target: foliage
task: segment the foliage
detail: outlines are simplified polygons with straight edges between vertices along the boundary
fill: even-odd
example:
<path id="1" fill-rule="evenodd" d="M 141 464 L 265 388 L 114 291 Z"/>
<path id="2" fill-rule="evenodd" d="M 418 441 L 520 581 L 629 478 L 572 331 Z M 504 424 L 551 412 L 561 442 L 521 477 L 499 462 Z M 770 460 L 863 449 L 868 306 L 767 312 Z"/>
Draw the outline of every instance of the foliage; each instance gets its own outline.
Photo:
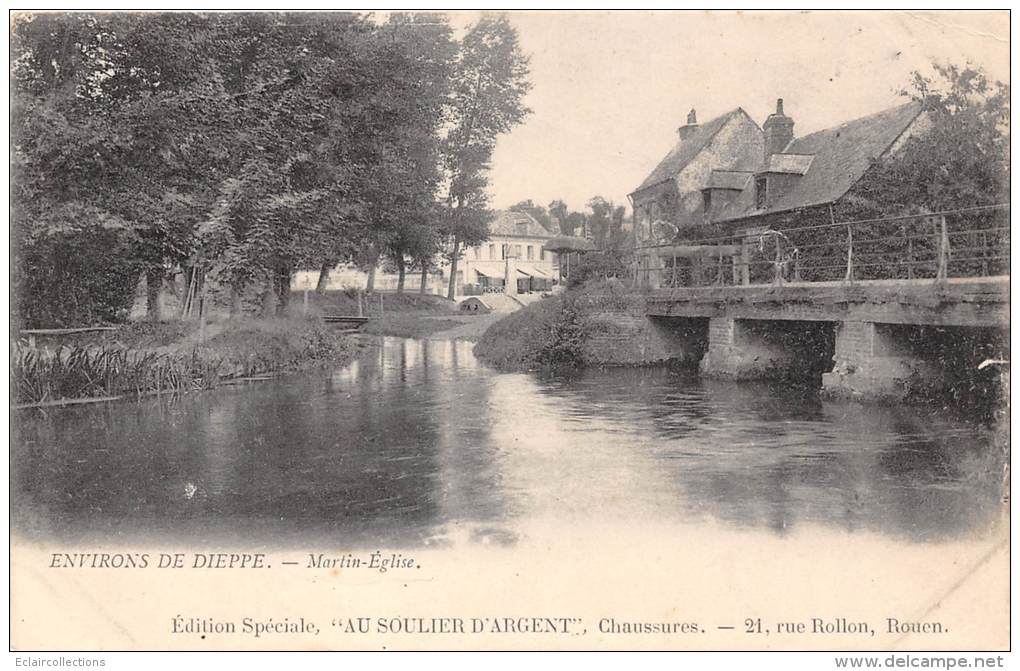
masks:
<path id="1" fill-rule="evenodd" d="M 624 313 L 643 316 L 644 304 L 629 292 L 621 282 L 591 282 L 583 287 L 541 300 L 511 314 L 496 322 L 484 333 L 474 349 L 475 355 L 483 361 L 500 369 L 525 370 L 545 367 L 599 365 L 607 362 L 594 359 L 589 346 L 592 339 L 612 328 L 599 318 L 606 313 Z"/>
<path id="2" fill-rule="evenodd" d="M 908 139 L 900 150 L 878 161 L 853 190 L 859 199 L 859 212 L 873 215 L 900 213 L 909 208 L 922 208 L 930 212 L 1005 202 L 1009 199 L 1009 150 L 1010 90 L 1008 85 L 989 81 L 984 73 L 976 67 L 936 64 L 934 79 L 914 71 L 910 86 L 902 94 L 920 104 L 926 117 L 924 130 Z"/>
<path id="3" fill-rule="evenodd" d="M 530 87 L 528 76 L 528 58 L 521 53 L 516 32 L 506 16 L 485 15 L 469 29 L 462 42 L 453 70 L 449 114 L 449 129 L 443 144 L 442 157 L 448 183 L 448 190 L 442 222 L 444 232 L 452 241 L 448 253 L 451 267 L 448 297 L 452 299 L 455 292 L 458 260 L 464 249 L 487 240 L 487 226 L 490 216 L 486 191 L 487 175 L 497 138 L 521 122 L 530 111 L 522 101 Z"/>
<path id="4" fill-rule="evenodd" d="M 53 232 L 40 232 L 31 237 L 22 229 L 15 229 L 16 236 L 12 277 L 12 288 L 15 298 L 12 315 L 16 323 L 28 328 L 49 327 L 66 327 L 119 322 L 125 319 L 133 301 L 142 262 L 131 254 L 132 238 L 121 230 L 100 225 L 69 224 Z M 88 213 L 71 213 L 71 217 L 87 219 Z"/>
<path id="5" fill-rule="evenodd" d="M 621 250 L 611 250 L 585 253 L 580 255 L 577 263 L 571 265 L 568 286 L 572 288 L 580 286 L 592 280 L 605 280 L 611 278 L 628 278 L 631 274 L 631 269 L 628 264 L 628 258 Z"/>
<path id="6" fill-rule="evenodd" d="M 520 121 L 527 112 L 520 101 L 527 89 L 527 61 L 519 52 L 515 34 L 505 17 L 485 17 L 458 43 L 444 17 L 425 13 L 393 14 L 384 23 L 347 13 L 236 13 L 66 14 L 21 15 L 12 28 L 12 222 L 18 266 L 40 265 L 53 248 L 78 244 L 118 250 L 124 263 L 114 264 L 97 251 L 82 272 L 64 274 L 59 287 L 15 277 L 16 301 L 33 319 L 77 322 L 122 317 L 121 291 L 112 297 L 85 287 L 96 277 L 109 275 L 106 284 L 133 285 L 144 271 L 152 280 L 196 266 L 200 281 L 208 271 L 237 294 L 249 286 L 262 286 L 285 307 L 292 272 L 299 263 L 327 267 L 346 259 L 373 264 L 382 252 L 398 263 L 428 267 L 450 233 L 469 244 L 486 232 L 485 175 L 496 137 Z M 449 201 L 439 209 L 436 196 L 444 181 L 449 187 Z M 103 307 L 81 306 L 84 292 Z M 53 307 L 40 307 L 54 299 L 64 301 Z M 41 274 L 53 284 L 57 273 Z"/>

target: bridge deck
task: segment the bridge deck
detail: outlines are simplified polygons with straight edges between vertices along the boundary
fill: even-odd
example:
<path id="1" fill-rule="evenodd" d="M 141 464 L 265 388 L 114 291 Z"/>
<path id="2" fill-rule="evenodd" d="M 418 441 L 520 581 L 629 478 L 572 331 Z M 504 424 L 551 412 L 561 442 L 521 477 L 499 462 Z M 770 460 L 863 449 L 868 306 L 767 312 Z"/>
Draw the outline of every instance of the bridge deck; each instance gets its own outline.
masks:
<path id="1" fill-rule="evenodd" d="M 898 280 L 874 280 L 851 282 L 801 282 L 778 285 L 747 285 L 675 288 L 654 290 L 646 297 L 647 315 L 662 317 L 711 317 L 819 321 L 841 321 L 845 320 L 913 324 L 1006 327 L 1009 323 L 1009 276 L 976 278 L 952 278 L 936 284 L 932 279 Z"/>

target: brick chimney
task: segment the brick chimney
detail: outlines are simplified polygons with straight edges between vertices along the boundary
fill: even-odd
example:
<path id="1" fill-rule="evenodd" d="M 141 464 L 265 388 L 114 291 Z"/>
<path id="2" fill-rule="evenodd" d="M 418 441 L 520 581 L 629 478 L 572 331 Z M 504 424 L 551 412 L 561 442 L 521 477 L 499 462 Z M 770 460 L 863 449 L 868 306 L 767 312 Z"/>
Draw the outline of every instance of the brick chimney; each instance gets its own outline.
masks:
<path id="1" fill-rule="evenodd" d="M 686 125 L 679 127 L 677 131 L 680 141 L 682 142 L 690 136 L 698 127 L 695 110 L 692 108 L 687 116 L 687 121 Z"/>
<path id="2" fill-rule="evenodd" d="M 794 120 L 784 114 L 783 105 L 783 98 L 778 98 L 776 105 L 776 112 L 770 115 L 763 124 L 764 138 L 764 157 L 767 164 L 770 154 L 781 153 L 793 139 Z"/>

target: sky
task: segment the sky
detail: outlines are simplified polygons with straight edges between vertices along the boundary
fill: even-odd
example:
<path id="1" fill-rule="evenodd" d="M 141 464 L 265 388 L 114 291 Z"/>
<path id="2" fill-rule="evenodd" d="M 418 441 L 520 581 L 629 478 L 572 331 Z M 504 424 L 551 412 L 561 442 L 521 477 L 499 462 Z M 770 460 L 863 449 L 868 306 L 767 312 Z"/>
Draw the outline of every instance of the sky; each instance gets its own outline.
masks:
<path id="1" fill-rule="evenodd" d="M 1009 82 L 1009 22 L 1007 12 L 936 13 L 928 12 L 612 12 L 582 12 L 515 12 L 508 15 L 518 30 L 522 48 L 530 57 L 532 88 L 525 101 L 533 112 L 524 123 L 499 139 L 490 176 L 492 203 L 498 209 L 529 198 L 543 206 L 560 197 L 573 209 L 579 209 L 596 194 L 621 204 L 675 143 L 677 130 L 692 107 L 701 122 L 741 106 L 761 125 L 780 97 L 800 136 L 905 102 L 898 94 L 914 69 L 928 71 L 933 60 L 981 65 L 992 78 Z M 455 26 L 468 26 L 478 15 L 467 12 L 450 17 Z"/>

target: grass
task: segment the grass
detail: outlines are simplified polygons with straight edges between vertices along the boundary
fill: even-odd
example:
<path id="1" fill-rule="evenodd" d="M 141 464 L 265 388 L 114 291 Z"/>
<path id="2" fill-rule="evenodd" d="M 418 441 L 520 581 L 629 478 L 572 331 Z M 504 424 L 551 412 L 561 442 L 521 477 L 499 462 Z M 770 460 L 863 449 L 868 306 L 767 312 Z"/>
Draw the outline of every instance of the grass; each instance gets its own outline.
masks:
<path id="1" fill-rule="evenodd" d="M 399 294 L 386 292 L 377 292 L 369 295 L 361 294 L 362 315 L 375 318 L 400 313 L 448 314 L 456 314 L 458 310 L 457 304 L 441 296 L 412 293 Z M 309 293 L 309 305 L 311 310 L 318 314 L 322 313 L 348 315 L 358 315 L 358 293 L 353 290 L 330 290 L 323 294 Z M 300 292 L 293 292 L 291 299 L 291 304 L 300 308 L 303 298 Z"/>
<path id="2" fill-rule="evenodd" d="M 586 344 L 606 326 L 593 318 L 604 311 L 643 314 L 644 305 L 642 300 L 637 300 L 619 281 L 606 282 L 595 282 L 537 302 L 508 315 L 488 328 L 479 340 L 474 350 L 476 356 L 487 364 L 503 370 L 528 370 L 546 367 L 600 365 L 607 362 L 593 360 Z"/>
<path id="3" fill-rule="evenodd" d="M 18 404 L 33 404 L 72 399 L 81 399 L 212 388 L 231 379 L 344 363 L 354 356 L 357 346 L 350 337 L 310 320 L 249 320 L 210 325 L 210 337 L 200 343 L 194 325 L 177 323 L 132 325 L 90 342 L 76 342 L 53 348 L 33 347 L 23 341 L 13 345 L 11 357 L 11 377 L 13 397 Z"/>
<path id="4" fill-rule="evenodd" d="M 361 332 L 365 333 L 414 338 L 426 337 L 434 333 L 462 325 L 461 321 L 432 316 L 427 313 L 396 313 L 373 319 L 362 327 Z"/>

